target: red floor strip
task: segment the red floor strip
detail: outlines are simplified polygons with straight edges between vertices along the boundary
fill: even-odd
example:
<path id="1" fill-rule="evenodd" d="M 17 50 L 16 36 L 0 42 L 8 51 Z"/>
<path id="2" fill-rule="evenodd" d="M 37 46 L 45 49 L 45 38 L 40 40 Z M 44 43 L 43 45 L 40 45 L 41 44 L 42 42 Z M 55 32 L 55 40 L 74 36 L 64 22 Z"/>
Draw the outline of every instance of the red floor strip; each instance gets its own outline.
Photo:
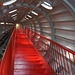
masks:
<path id="1" fill-rule="evenodd" d="M 16 31 L 16 45 L 15 48 L 16 46 L 15 51 L 14 68 L 14 75 L 55 75 L 53 71 L 52 72 L 52 68 L 51 70 L 50 67 L 48 65 L 39 53 L 38 51 L 37 53 L 37 51 L 28 39 L 23 32 L 22 29 L 20 29 Z"/>

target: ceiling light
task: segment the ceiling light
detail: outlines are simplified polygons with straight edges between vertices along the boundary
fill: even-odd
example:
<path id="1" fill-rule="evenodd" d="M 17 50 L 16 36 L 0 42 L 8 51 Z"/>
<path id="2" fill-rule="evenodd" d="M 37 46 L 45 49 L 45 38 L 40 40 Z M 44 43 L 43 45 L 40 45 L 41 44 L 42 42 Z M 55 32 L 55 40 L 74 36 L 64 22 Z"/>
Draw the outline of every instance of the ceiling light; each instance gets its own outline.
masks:
<path id="1" fill-rule="evenodd" d="M 49 3 L 45 1 L 44 4 L 49 5 L 47 6 L 51 6 L 51 4 L 49 4 Z"/>
<path id="2" fill-rule="evenodd" d="M 17 18 L 17 16 L 14 16 L 13 19 Z"/>
<path id="3" fill-rule="evenodd" d="M 15 14 L 10 17 L 12 17 L 18 15 L 16 14 Z"/>
<path id="4" fill-rule="evenodd" d="M 23 22 L 23 20 L 20 21 Z"/>
<path id="5" fill-rule="evenodd" d="M 17 9 L 13 10 L 8 13 L 12 13 L 17 11 Z"/>
<path id="6" fill-rule="evenodd" d="M 23 22 L 22 19 L 21 22 Z"/>
<path id="7" fill-rule="evenodd" d="M 11 1 L 4 2 L 3 5 L 4 6 L 10 5 L 11 4 L 17 1 L 18 0 L 9 0 Z"/>
<path id="8" fill-rule="evenodd" d="M 28 19 L 26 16 L 25 19 Z"/>
<path id="9" fill-rule="evenodd" d="M 24 17 L 23 20 L 26 20 Z"/>
<path id="10" fill-rule="evenodd" d="M 41 6 L 43 6 L 45 8 L 50 10 L 54 8 L 51 6 L 52 5 L 46 2 L 42 3 Z"/>
<path id="11" fill-rule="evenodd" d="M 23 19 L 24 22 L 26 19 Z"/>
<path id="12" fill-rule="evenodd" d="M 32 11 L 32 12 L 34 15 L 38 15 L 36 12 Z"/>
<path id="13" fill-rule="evenodd" d="M 12 19 L 16 20 L 18 19 L 14 18 Z"/>
<path id="14" fill-rule="evenodd" d="M 4 24 L 4 22 L 1 22 L 0 24 Z"/>
<path id="15" fill-rule="evenodd" d="M 21 20 L 21 22 L 25 21 L 27 19 L 23 18 L 25 19 Z"/>
<path id="16" fill-rule="evenodd" d="M 32 18 L 32 16 L 28 15 L 26 15 L 30 18 Z"/>
<path id="17" fill-rule="evenodd" d="M 15 18 L 14 20 L 16 20 Z"/>
<path id="18" fill-rule="evenodd" d="M 13 25 L 13 23 L 9 23 L 12 25 Z"/>
<path id="19" fill-rule="evenodd" d="M 12 18 L 15 20 L 18 18 L 14 17 Z"/>
<path id="20" fill-rule="evenodd" d="M 14 24 L 12 23 L 7 23 L 12 25 Z"/>
<path id="21" fill-rule="evenodd" d="M 8 24 L 7 22 L 6 24 Z"/>

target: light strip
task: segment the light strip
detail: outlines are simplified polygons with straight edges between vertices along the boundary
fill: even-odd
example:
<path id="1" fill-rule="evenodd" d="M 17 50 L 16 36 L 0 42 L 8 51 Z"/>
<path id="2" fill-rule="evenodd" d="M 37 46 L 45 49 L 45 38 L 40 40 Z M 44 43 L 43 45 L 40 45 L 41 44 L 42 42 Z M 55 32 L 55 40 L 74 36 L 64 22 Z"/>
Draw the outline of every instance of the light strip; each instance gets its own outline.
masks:
<path id="1" fill-rule="evenodd" d="M 12 19 L 16 20 L 18 19 L 14 18 Z"/>
<path id="2" fill-rule="evenodd" d="M 42 3 L 41 6 L 43 6 L 45 8 L 50 10 L 54 8 L 48 3 L 46 2 Z"/>
<path id="3" fill-rule="evenodd" d="M 24 20 L 21 20 L 21 22 L 26 21 L 26 19 L 22 19 Z"/>
<path id="4" fill-rule="evenodd" d="M 4 22 L 1 22 L 0 24 L 4 24 Z"/>
<path id="5" fill-rule="evenodd" d="M 5 23 L 8 24 L 10 23 Z"/>
<path id="6" fill-rule="evenodd" d="M 26 19 L 23 19 L 24 22 Z"/>
<path id="7" fill-rule="evenodd" d="M 8 13 L 12 13 L 17 11 L 17 9 L 13 10 Z"/>
<path id="8" fill-rule="evenodd" d="M 32 16 L 28 15 L 26 15 L 30 18 L 32 18 Z"/>
<path id="9" fill-rule="evenodd" d="M 12 17 L 18 15 L 16 14 L 15 14 L 10 17 Z"/>
<path id="10" fill-rule="evenodd" d="M 11 1 L 4 2 L 3 5 L 4 6 L 10 5 L 11 4 L 17 1 L 18 0 L 9 0 Z"/>
<path id="11" fill-rule="evenodd" d="M 14 18 L 12 19 L 16 20 L 18 19 Z"/>
<path id="12" fill-rule="evenodd" d="M 51 4 L 49 4 L 49 3 L 45 1 L 44 4 L 49 5 L 47 6 L 51 6 Z"/>
<path id="13" fill-rule="evenodd" d="M 28 19 L 26 16 L 25 19 Z"/>
<path id="14" fill-rule="evenodd" d="M 14 20 L 16 20 L 15 18 Z"/>
<path id="15" fill-rule="evenodd" d="M 38 15 L 36 12 L 32 11 L 32 12 L 34 15 Z"/>
<path id="16" fill-rule="evenodd" d="M 13 17 L 14 19 L 18 17 L 16 16 Z"/>
<path id="17" fill-rule="evenodd" d="M 23 22 L 22 19 L 21 22 Z"/>

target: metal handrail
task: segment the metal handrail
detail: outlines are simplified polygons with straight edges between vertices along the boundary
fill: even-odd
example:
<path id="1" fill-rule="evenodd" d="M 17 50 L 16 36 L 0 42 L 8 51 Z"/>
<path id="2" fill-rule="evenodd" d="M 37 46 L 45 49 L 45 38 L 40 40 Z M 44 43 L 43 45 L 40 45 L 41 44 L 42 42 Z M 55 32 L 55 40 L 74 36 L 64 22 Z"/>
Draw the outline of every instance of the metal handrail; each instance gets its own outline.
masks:
<path id="1" fill-rule="evenodd" d="M 75 57 L 75 52 L 57 43 L 52 40 L 45 37 L 37 33 L 26 27 L 25 29 L 25 33 L 26 35 L 35 47 L 45 59 L 47 62 L 57 75 L 60 75 L 58 74 L 62 75 L 66 75 L 69 74 L 70 75 L 74 75 L 74 71 Z M 44 41 L 46 42 L 43 42 L 39 40 L 42 39 Z M 40 36 L 39 37 L 39 38 L 36 37 Z M 61 72 L 62 74 L 59 73 Z"/>

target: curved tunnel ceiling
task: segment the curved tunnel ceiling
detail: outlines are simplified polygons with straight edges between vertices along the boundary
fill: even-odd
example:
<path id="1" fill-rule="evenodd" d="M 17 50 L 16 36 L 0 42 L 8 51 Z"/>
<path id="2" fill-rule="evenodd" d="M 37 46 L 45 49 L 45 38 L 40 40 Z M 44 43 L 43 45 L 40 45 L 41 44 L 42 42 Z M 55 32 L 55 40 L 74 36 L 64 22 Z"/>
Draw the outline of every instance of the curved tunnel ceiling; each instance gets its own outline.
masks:
<path id="1" fill-rule="evenodd" d="M 57 42 L 64 46 L 73 50 L 74 52 L 75 50 L 75 14 L 74 16 L 75 12 L 75 7 L 74 2 L 75 2 L 74 0 L 70 1 L 72 0 L 49 0 L 53 8 L 52 10 L 45 9 L 45 8 L 40 5 L 40 6 L 37 4 L 41 3 L 39 2 L 44 0 L 18 0 L 14 3 L 8 6 L 2 6 L 2 4 L 1 3 L 5 3 L 3 2 L 8 0 L 6 0 L 2 1 L 4 0 L 1 1 L 0 5 L 1 6 L 0 11 L 0 22 L 5 21 L 3 22 L 15 23 L 13 24 L 19 23 L 24 27 L 28 27 L 35 31 L 35 32 L 39 33 L 44 36 Z M 30 19 L 28 19 L 22 22 L 21 21 L 32 9 L 34 11 L 39 14 L 37 16 L 31 13 L 28 15 L 32 16 L 32 18 L 26 17 Z M 17 14 L 17 20 L 14 21 L 12 17 L 10 16 L 14 14 Z M 11 14 L 9 14 L 9 11 L 15 10 L 13 9 L 17 9 L 17 11 Z"/>

